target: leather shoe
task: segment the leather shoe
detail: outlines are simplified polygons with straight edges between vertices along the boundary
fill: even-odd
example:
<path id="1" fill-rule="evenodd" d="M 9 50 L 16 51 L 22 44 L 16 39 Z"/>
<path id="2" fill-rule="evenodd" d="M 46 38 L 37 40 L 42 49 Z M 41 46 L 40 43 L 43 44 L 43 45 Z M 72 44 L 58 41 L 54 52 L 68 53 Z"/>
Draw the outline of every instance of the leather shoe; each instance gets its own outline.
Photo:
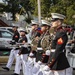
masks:
<path id="1" fill-rule="evenodd" d="M 7 67 L 1 67 L 5 70 L 8 71 L 11 70 Z"/>

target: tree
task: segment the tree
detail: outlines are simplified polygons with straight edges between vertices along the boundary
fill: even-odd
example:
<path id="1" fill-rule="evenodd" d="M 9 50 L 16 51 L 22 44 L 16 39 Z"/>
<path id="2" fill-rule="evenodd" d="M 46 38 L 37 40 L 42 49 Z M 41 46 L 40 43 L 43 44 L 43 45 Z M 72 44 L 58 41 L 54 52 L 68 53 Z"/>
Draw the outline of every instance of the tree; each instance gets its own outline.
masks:
<path id="1" fill-rule="evenodd" d="M 48 17 L 51 16 L 47 13 L 49 13 L 49 9 L 52 3 L 51 0 L 41 0 L 41 13 L 43 17 Z"/>
<path id="2" fill-rule="evenodd" d="M 7 7 L 6 6 L 4 3 L 0 3 L 0 13 L 1 13 L 5 10 L 3 8 Z"/>
<path id="3" fill-rule="evenodd" d="M 36 16 L 38 15 L 38 11 L 37 13 L 38 9 L 37 0 L 30 0 L 30 2 L 32 9 L 32 14 Z"/>
<path id="4" fill-rule="evenodd" d="M 42 17 L 45 17 L 43 18 L 47 17 L 51 17 L 51 13 L 53 12 L 58 13 L 60 13 L 66 16 L 66 23 L 74 24 L 75 19 L 71 16 L 75 15 L 75 0 L 40 0 L 41 2 L 41 13 Z M 4 0 L 5 3 L 6 1 L 6 6 L 5 11 L 10 12 L 14 13 L 13 14 L 13 19 L 15 19 L 15 14 L 20 12 L 20 11 L 23 6 L 24 9 L 25 10 L 20 13 L 22 14 L 27 14 L 28 15 L 26 19 L 26 20 L 30 22 L 30 21 L 32 18 L 31 19 L 31 14 L 35 16 L 38 16 L 38 9 L 37 0 Z"/>
<path id="5" fill-rule="evenodd" d="M 75 19 L 71 17 L 74 15 L 75 15 L 75 10 L 74 5 L 75 7 L 75 1 L 73 0 L 55 0 L 57 1 L 53 0 L 53 4 L 50 8 L 50 13 L 49 14 L 53 12 L 60 13 L 66 16 L 66 23 L 69 24 L 74 24 Z"/>
<path id="6" fill-rule="evenodd" d="M 12 13 L 12 17 L 14 21 L 15 19 L 15 14 L 19 12 L 20 10 L 20 6 L 19 8 L 20 1 L 18 0 L 3 0 L 6 5 L 5 9 L 4 7 L 6 13 L 7 12 L 11 12 Z"/>
<path id="7" fill-rule="evenodd" d="M 32 15 L 31 16 L 32 10 L 33 9 L 31 5 L 30 0 L 20 0 L 20 4 L 24 10 L 23 14 L 25 14 L 25 20 L 27 23 L 31 23 Z"/>
<path id="8" fill-rule="evenodd" d="M 48 16 L 50 5 L 51 7 L 51 0 L 40 0 L 41 2 L 41 11 L 42 17 L 44 17 Z M 33 8 L 32 12 L 33 10 L 33 15 L 37 16 L 38 14 L 37 10 L 38 12 L 38 7 L 37 0 L 30 0 L 31 5 Z"/>
<path id="9" fill-rule="evenodd" d="M 31 18 L 30 15 L 31 11 L 32 7 L 31 8 L 30 0 L 3 0 L 3 1 L 6 5 L 6 7 L 4 7 L 5 12 L 11 12 L 12 14 L 13 21 L 14 20 L 16 20 L 15 14 L 16 16 L 17 12 L 20 16 L 21 14 L 25 15 L 27 23 L 28 21 L 29 23 Z M 29 16 L 26 16 L 27 15 Z"/>

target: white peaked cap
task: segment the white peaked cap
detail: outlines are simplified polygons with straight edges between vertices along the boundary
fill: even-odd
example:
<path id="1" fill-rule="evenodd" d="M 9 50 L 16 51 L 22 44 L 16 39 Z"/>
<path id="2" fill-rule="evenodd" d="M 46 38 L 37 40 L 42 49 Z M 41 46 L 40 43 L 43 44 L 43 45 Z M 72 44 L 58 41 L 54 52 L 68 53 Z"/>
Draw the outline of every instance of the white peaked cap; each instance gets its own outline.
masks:
<path id="1" fill-rule="evenodd" d="M 40 68 L 39 64 L 35 64 L 32 71 L 35 75 L 39 70 Z"/>
<path id="2" fill-rule="evenodd" d="M 46 50 L 45 54 L 49 56 L 50 54 L 50 50 Z"/>
<path id="3" fill-rule="evenodd" d="M 30 56 L 34 56 L 34 54 L 32 52 L 28 55 Z"/>
<path id="4" fill-rule="evenodd" d="M 42 25 L 45 25 L 43 24 L 50 26 L 50 23 L 46 20 L 41 20 Z"/>
<path id="5" fill-rule="evenodd" d="M 32 26 L 34 24 L 38 25 L 39 24 L 38 21 L 34 20 L 31 20 Z"/>
<path id="6" fill-rule="evenodd" d="M 51 69 L 47 66 L 46 66 L 42 69 L 45 71 L 49 71 Z"/>
<path id="7" fill-rule="evenodd" d="M 65 16 L 61 14 L 57 13 L 51 13 L 52 17 L 52 18 L 63 19 L 65 18 Z"/>
<path id="8" fill-rule="evenodd" d="M 25 29 L 23 28 L 18 28 L 19 33 L 21 31 L 25 31 Z"/>

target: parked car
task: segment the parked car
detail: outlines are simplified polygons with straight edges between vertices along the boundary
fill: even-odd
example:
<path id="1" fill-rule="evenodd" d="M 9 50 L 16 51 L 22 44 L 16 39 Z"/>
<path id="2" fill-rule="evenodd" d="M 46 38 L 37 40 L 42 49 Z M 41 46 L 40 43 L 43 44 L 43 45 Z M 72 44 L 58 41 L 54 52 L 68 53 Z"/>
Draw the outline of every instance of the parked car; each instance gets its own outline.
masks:
<path id="1" fill-rule="evenodd" d="M 0 50 L 8 49 L 6 50 L 11 49 L 10 46 L 10 41 L 12 41 L 13 33 L 7 30 L 1 29 L 0 30 Z"/>
<path id="2" fill-rule="evenodd" d="M 0 27 L 0 29 L 7 30 L 13 33 L 12 27 Z"/>

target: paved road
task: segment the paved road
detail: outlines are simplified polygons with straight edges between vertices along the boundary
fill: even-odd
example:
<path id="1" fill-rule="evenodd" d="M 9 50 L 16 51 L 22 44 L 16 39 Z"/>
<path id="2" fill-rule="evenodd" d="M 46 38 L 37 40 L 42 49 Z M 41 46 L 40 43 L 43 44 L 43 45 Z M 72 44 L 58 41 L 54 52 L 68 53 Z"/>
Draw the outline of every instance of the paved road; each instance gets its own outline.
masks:
<path id="1" fill-rule="evenodd" d="M 10 71 L 4 71 L 2 68 L 2 66 L 5 66 L 5 64 L 0 64 L 0 75 L 12 75 L 14 72 L 14 65 L 12 66 Z M 75 70 L 73 70 L 73 75 L 75 75 Z M 22 70 L 20 75 L 23 75 Z"/>
<path id="2" fill-rule="evenodd" d="M 14 65 L 12 66 L 10 71 L 6 71 L 2 69 L 2 66 L 5 66 L 5 64 L 0 64 L 0 75 L 12 75 L 14 72 Z M 22 70 L 20 75 L 23 75 Z"/>

